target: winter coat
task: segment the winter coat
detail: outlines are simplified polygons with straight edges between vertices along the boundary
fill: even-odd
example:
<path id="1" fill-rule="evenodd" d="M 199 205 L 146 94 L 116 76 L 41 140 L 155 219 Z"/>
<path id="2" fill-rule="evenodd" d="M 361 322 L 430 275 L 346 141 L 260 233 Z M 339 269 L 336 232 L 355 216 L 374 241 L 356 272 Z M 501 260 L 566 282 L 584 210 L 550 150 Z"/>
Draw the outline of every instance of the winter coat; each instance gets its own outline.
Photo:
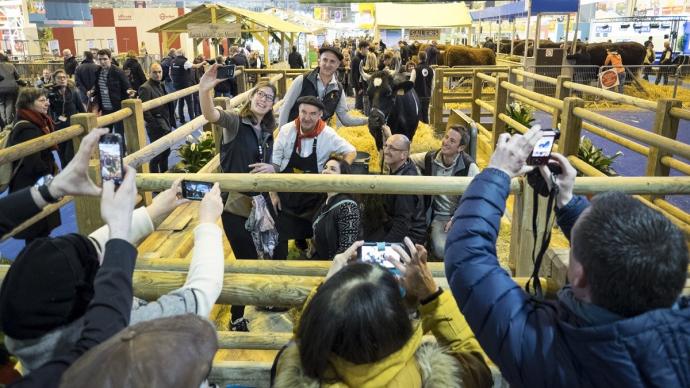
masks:
<path id="1" fill-rule="evenodd" d="M 452 296 L 448 292 L 444 292 L 435 300 L 425 305 L 420 305 L 421 324 L 417 323 L 411 338 L 400 350 L 375 363 L 355 365 L 332 354 L 329 360 L 329 368 L 326 374 L 333 376 L 333 381 L 320 382 L 304 374 L 301 365 L 298 345 L 293 342 L 279 355 L 275 363 L 276 369 L 274 387 L 355 387 L 359 388 L 380 387 L 400 387 L 411 388 L 490 387 L 492 383 L 491 372 L 487 366 L 481 349 L 458 309 Z M 423 333 L 432 332 L 436 341 L 423 339 Z"/>
<path id="2" fill-rule="evenodd" d="M 71 55 L 71 57 L 64 59 L 63 62 L 64 69 L 68 76 L 71 77 L 75 74 L 76 68 L 78 67 L 78 63 L 75 57 Z"/>
<path id="3" fill-rule="evenodd" d="M 78 88 L 83 95 L 86 95 L 86 92 L 94 88 L 97 81 L 96 74 L 101 67 L 96 64 L 90 60 L 85 60 L 75 69 L 75 81 Z"/>
<path id="4" fill-rule="evenodd" d="M 300 69 L 304 68 L 304 65 L 302 57 L 297 51 L 289 53 L 288 62 L 291 69 Z"/>
<path id="5" fill-rule="evenodd" d="M 690 387 L 690 301 L 686 298 L 679 300 L 677 307 L 650 311 L 631 318 L 620 317 L 598 306 L 576 301 L 568 287 L 561 291 L 557 302 L 539 301 L 530 296 L 499 267 L 495 245 L 510 186 L 509 176 L 498 169 L 488 168 L 475 177 L 462 198 L 446 242 L 445 269 L 449 284 L 461 310 L 486 353 L 498 366 L 511 387 Z M 583 197 L 574 197 L 568 204 L 556 212 L 558 223 L 565 235 L 569 237 L 572 226 L 589 204 Z M 590 325 L 580 314 L 585 308 L 609 318 Z"/>
<path id="6" fill-rule="evenodd" d="M 14 65 L 8 62 L 0 62 L 0 94 L 11 94 L 9 95 L 17 94 L 19 87 L 16 81 L 19 79 L 19 76 L 16 69 Z"/>
<path id="7" fill-rule="evenodd" d="M 112 104 L 113 111 L 121 110 L 121 101 L 129 98 L 127 91 L 131 87 L 128 79 L 123 70 L 115 66 L 111 66 L 108 71 L 109 71 L 107 81 L 109 97 Z M 100 72 L 104 69 L 100 67 L 96 73 L 96 81 L 94 87 L 94 98 L 100 108 L 102 109 L 100 91 L 100 87 L 97 81 L 100 74 Z"/>
<path id="8" fill-rule="evenodd" d="M 146 82 L 146 77 L 143 70 L 141 65 L 136 58 L 128 58 L 123 65 L 123 69 L 129 80 L 131 85 L 132 89 L 138 90 L 141 85 Z"/>

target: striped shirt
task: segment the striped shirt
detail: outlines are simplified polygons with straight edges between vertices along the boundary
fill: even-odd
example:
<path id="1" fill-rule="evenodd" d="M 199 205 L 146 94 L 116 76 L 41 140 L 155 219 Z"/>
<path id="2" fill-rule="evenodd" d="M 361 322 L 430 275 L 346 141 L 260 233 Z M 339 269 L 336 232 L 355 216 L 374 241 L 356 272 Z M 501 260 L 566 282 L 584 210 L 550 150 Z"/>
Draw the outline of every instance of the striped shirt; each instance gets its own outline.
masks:
<path id="1" fill-rule="evenodd" d="M 104 110 L 112 110 L 113 108 L 112 103 L 110 99 L 109 92 L 107 84 L 109 69 L 103 68 L 99 74 L 98 83 L 100 92 L 101 104 L 101 108 Z"/>

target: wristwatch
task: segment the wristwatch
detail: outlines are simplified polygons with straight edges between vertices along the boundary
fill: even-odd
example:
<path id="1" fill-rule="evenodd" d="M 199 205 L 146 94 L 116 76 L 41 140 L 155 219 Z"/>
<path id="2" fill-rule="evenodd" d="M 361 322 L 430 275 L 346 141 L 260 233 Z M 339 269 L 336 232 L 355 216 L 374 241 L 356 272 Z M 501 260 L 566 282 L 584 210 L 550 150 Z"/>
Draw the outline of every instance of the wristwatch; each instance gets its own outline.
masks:
<path id="1" fill-rule="evenodd" d="M 56 203 L 60 201 L 63 197 L 56 198 L 49 192 L 49 187 L 52 182 L 54 177 L 49 174 L 39 178 L 36 184 L 37 189 L 42 198 L 48 203 Z"/>

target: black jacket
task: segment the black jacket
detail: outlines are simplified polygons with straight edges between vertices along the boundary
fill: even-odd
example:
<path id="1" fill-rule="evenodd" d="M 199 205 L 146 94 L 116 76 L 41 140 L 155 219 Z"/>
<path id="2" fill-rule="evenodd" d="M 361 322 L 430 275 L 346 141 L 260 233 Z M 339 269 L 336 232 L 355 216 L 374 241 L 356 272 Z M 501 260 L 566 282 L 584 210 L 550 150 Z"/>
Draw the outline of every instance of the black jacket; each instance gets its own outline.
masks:
<path id="1" fill-rule="evenodd" d="M 144 118 L 147 128 L 152 129 L 157 129 L 170 131 L 172 123 L 174 123 L 172 112 L 171 103 L 169 103 L 144 112 Z M 138 90 L 139 97 L 143 102 L 155 99 L 163 96 L 167 94 L 162 83 L 162 82 L 149 79 Z"/>
<path id="2" fill-rule="evenodd" d="M 15 383 L 9 385 L 9 387 L 25 388 L 34 387 L 48 388 L 59 387 L 61 378 L 65 371 L 82 355 L 92 348 L 104 342 L 129 325 L 133 298 L 132 278 L 137 252 L 136 248 L 126 241 L 119 239 L 111 239 L 106 244 L 103 262 L 98 271 L 94 280 L 94 295 L 84 316 L 85 326 L 79 339 L 68 354 L 50 361 Z"/>
<path id="3" fill-rule="evenodd" d="M 57 171 L 57 166 L 53 154 L 52 149 L 49 148 L 26 156 L 12 163 L 12 168 L 15 173 L 9 184 L 9 192 L 12 193 L 34 185 L 39 178 L 49 174 L 54 175 Z M 25 119 L 19 115 L 10 135 L 7 146 L 12 146 L 44 135 L 43 131 L 34 123 L 27 121 L 21 121 Z M 54 212 L 35 223 L 30 227 L 16 235 L 16 238 L 27 239 L 45 235 L 61 224 L 60 212 Z"/>
<path id="4" fill-rule="evenodd" d="M 128 98 L 127 90 L 131 88 L 129 81 L 123 70 L 115 66 L 110 66 L 107 81 L 108 91 L 112 105 L 114 111 L 121 109 L 121 101 Z M 100 87 L 96 81 L 94 86 L 94 97 L 97 104 L 102 109 L 100 93 Z M 96 79 L 97 80 L 102 70 L 100 67 L 96 73 Z"/>
<path id="5" fill-rule="evenodd" d="M 123 69 L 128 78 L 133 89 L 138 90 L 141 85 L 146 82 L 146 77 L 142 68 L 140 64 L 137 59 L 133 58 L 128 58 L 123 65 Z"/>
<path id="6" fill-rule="evenodd" d="M 4 235 L 9 232 L 22 223 L 42 211 L 35 203 L 32 198 L 30 192 L 30 186 L 9 194 L 0 199 L 0 235 Z"/>
<path id="7" fill-rule="evenodd" d="M 163 81 L 166 82 L 171 82 L 170 73 L 169 75 L 170 69 L 170 67 L 175 57 L 173 56 L 168 55 L 161 61 L 161 65 L 163 72 Z"/>
<path id="8" fill-rule="evenodd" d="M 75 75 L 75 82 L 81 93 L 85 94 L 86 96 L 86 92 L 93 89 L 95 85 L 96 81 L 96 74 L 101 67 L 96 64 L 90 60 L 85 60 L 76 68 Z"/>
<path id="9" fill-rule="evenodd" d="M 49 111 L 55 125 L 56 129 L 60 129 L 68 127 L 71 121 L 71 116 L 77 113 L 84 113 L 85 111 L 84 106 L 79 97 L 77 90 L 69 86 L 66 87 L 64 97 L 59 87 L 55 86 L 50 91 L 48 97 L 49 97 L 50 105 Z M 59 118 L 61 116 L 67 117 L 67 121 L 60 121 Z"/>
<path id="10" fill-rule="evenodd" d="M 426 61 L 419 63 L 416 67 L 414 71 L 416 72 L 414 85 L 414 89 L 420 99 L 430 99 L 432 91 L 433 83 L 434 72 L 433 70 Z"/>
<path id="11" fill-rule="evenodd" d="M 413 242 L 423 245 L 426 239 L 426 221 L 424 200 L 421 195 L 384 195 L 384 209 L 386 217 L 384 221 L 384 229 L 387 233 L 383 241 L 390 242 L 403 242 L 404 237 L 407 236 L 411 238 Z M 418 176 L 418 171 L 413 162 L 408 159 L 403 166 L 390 175 L 411 176 Z"/>
<path id="12" fill-rule="evenodd" d="M 77 67 L 78 67 L 78 63 L 75 57 L 73 55 L 72 57 L 64 59 L 63 62 L 64 69 L 65 71 L 70 77 L 74 75 Z"/>
<path id="13" fill-rule="evenodd" d="M 351 64 L 351 69 L 350 74 L 351 80 L 350 84 L 358 91 L 363 89 L 364 85 L 364 81 L 361 78 L 360 67 L 365 65 L 366 57 L 359 52 L 357 52 L 352 59 Z"/>
<path id="14" fill-rule="evenodd" d="M 289 65 L 291 69 L 300 69 L 304 68 L 303 58 L 302 57 L 298 52 L 294 51 L 289 54 L 288 61 Z"/>

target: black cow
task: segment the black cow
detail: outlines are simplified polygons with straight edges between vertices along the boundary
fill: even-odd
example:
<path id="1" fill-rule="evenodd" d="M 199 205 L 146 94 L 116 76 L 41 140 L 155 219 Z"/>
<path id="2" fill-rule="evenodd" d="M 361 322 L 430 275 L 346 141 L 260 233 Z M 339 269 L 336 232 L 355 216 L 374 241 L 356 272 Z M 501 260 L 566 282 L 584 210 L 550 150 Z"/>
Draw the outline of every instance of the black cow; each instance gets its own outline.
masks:
<path id="1" fill-rule="evenodd" d="M 383 140 L 382 128 L 385 123 L 391 130 L 391 134 L 403 134 L 412 141 L 419 122 L 420 101 L 414 89 L 414 84 L 410 81 L 405 79 L 403 75 L 396 71 L 382 70 L 369 75 L 361 71 L 363 79 L 368 81 L 367 94 L 369 98 L 370 109 L 368 126 L 379 150 L 383 149 Z"/>

